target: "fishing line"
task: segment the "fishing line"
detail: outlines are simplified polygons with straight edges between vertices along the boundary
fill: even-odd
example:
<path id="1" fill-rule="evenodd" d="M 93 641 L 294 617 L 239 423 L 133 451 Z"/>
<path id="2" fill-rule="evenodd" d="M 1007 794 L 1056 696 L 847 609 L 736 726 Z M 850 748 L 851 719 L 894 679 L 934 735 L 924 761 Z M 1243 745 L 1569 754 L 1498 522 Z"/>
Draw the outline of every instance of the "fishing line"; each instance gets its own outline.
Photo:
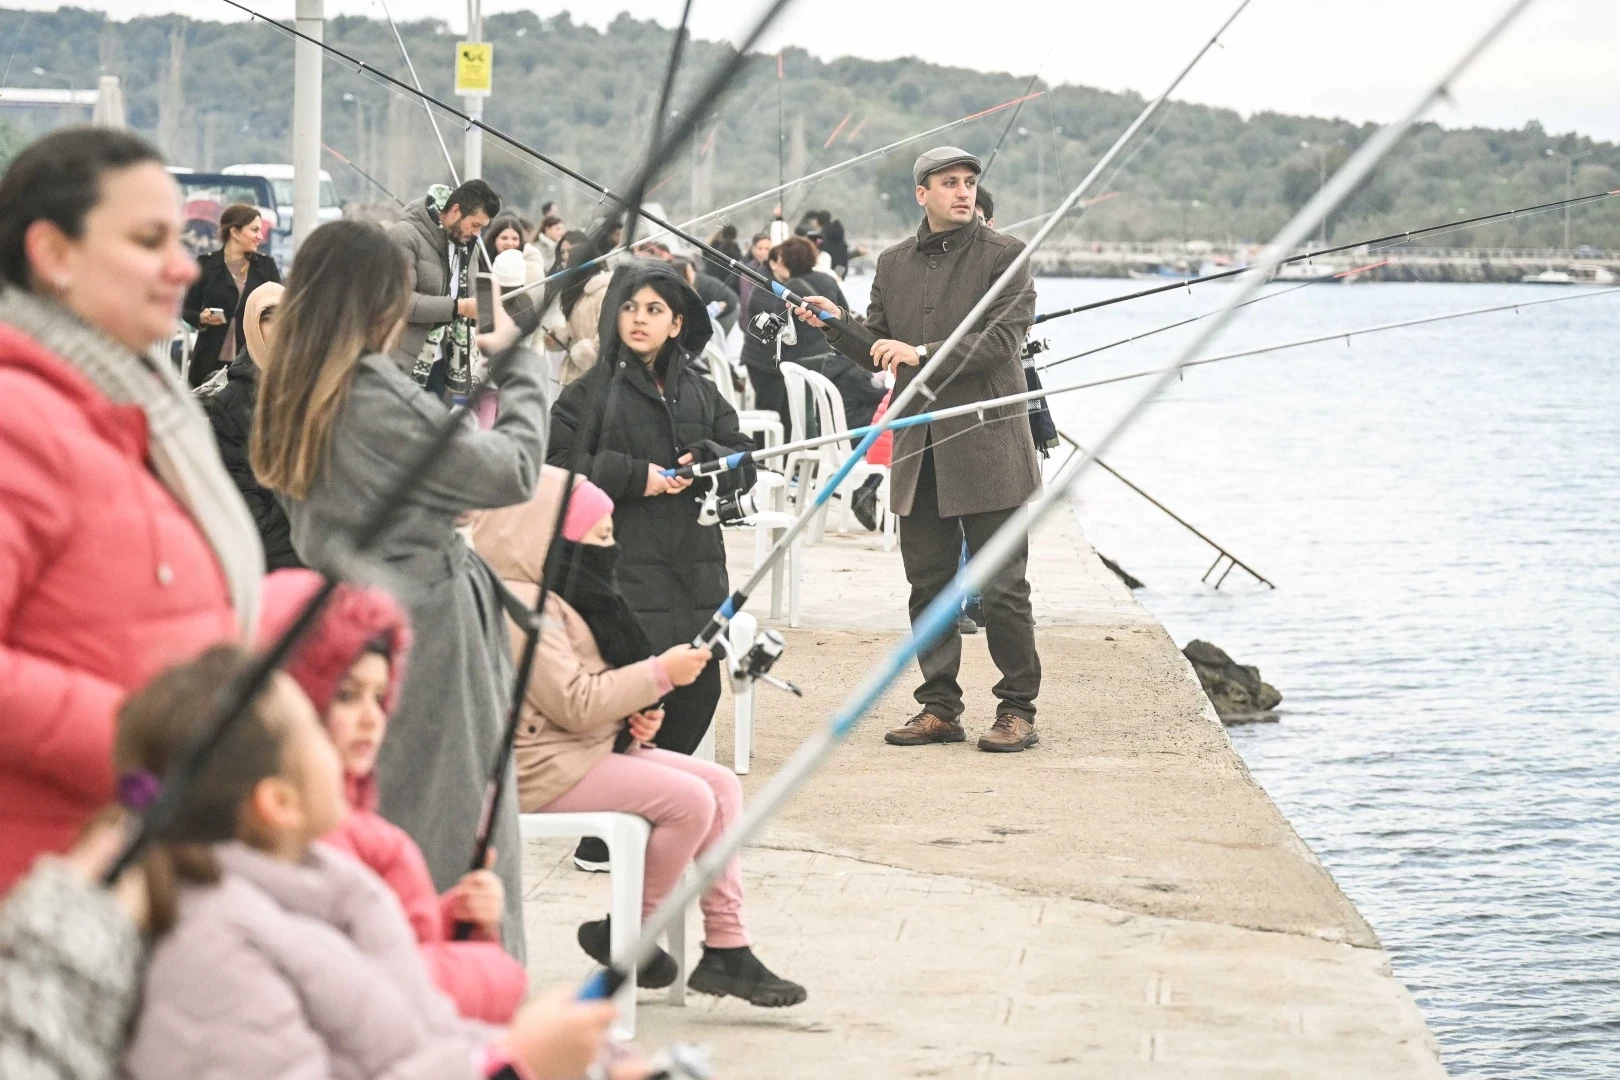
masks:
<path id="1" fill-rule="evenodd" d="M 320 146 L 340 162 L 346 165 L 385 194 L 401 207 L 405 208 L 407 204 L 369 173 L 340 152 L 323 141 Z"/>
<path id="2" fill-rule="evenodd" d="M 391 14 L 386 0 L 377 0 L 383 11 L 406 64 L 413 83 L 420 92 L 422 84 L 396 23 Z M 438 124 L 437 118 L 425 99 L 422 104 L 455 185 L 459 186 L 461 182 L 460 177 Z"/>
<path id="3" fill-rule="evenodd" d="M 20 47 L 32 10 L 25 10 L 19 25 L 19 29 L 6 65 L 3 76 L 0 76 L 0 85 L 9 84 L 9 73 L 16 55 Z"/>
<path id="4" fill-rule="evenodd" d="M 778 772 L 755 795 L 736 824 L 695 860 L 693 870 L 647 919 L 630 962 L 636 965 L 652 952 L 657 934 L 685 914 L 685 909 L 722 872 L 728 862 L 835 750 L 903 668 L 958 620 L 962 600 L 969 592 L 984 587 L 995 573 L 1026 544 L 1029 533 L 1061 501 L 1089 464 L 1105 453 L 1188 361 L 1226 327 L 1238 305 L 1251 297 L 1280 262 L 1360 182 L 1435 101 L 1447 95 L 1452 82 L 1533 0 L 1516 0 L 1440 80 L 1425 91 L 1405 117 L 1381 129 L 1352 156 L 1328 184 L 1323 185 L 1274 240 L 1221 314 L 1169 364 L 1089 451 L 1070 457 L 1046 492 L 1001 527 L 913 623 L 912 633 L 873 669 L 820 730 L 802 743 Z"/>
<path id="5" fill-rule="evenodd" d="M 1381 236 L 1304 252 L 1281 260 L 1278 265 L 1286 265 L 1364 247 L 1381 250 L 1387 247 L 1397 247 L 1413 239 L 1450 232 L 1498 221 L 1611 198 L 1620 194 L 1620 188 L 1602 192 L 1457 220 L 1414 230 L 1406 230 Z M 1165 284 L 1039 315 L 1034 319 L 1037 325 L 1050 320 L 1202 283 L 1229 278 L 1245 273 L 1249 267 L 1237 267 L 1229 270 Z"/>

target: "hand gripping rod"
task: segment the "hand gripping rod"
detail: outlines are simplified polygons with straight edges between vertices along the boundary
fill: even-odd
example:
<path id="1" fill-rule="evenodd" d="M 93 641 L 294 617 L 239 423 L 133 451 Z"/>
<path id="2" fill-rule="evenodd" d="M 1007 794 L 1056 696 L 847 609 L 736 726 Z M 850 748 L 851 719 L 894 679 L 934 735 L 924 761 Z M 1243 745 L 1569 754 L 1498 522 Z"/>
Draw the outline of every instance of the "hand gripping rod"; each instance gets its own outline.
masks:
<path id="1" fill-rule="evenodd" d="M 1001 528 L 914 624 L 912 636 L 874 669 L 820 731 L 806 740 L 750 802 L 736 825 L 694 862 L 694 868 L 649 917 L 629 961 L 633 967 L 651 955 L 657 939 L 718 876 L 741 848 L 779 809 L 837 747 L 900 671 L 956 621 L 963 596 L 985 584 L 1012 555 L 1034 526 L 1058 504 L 1089 463 L 1108 450 L 1188 361 L 1225 327 L 1240 304 L 1258 291 L 1286 253 L 1311 234 L 1317 223 L 1340 204 L 1432 104 L 1447 94 L 1450 85 L 1533 0 L 1516 0 L 1402 119 L 1385 127 L 1368 140 L 1278 235 L 1211 325 L 1189 344 L 1087 454 L 1077 455 L 1059 472 L 1048 492 Z"/>
<path id="2" fill-rule="evenodd" d="M 706 647 L 714 641 L 813 517 L 830 498 L 883 432 L 894 427 L 906 408 L 920 395 L 935 396 L 926 384 L 932 376 L 944 370 L 944 365 L 964 338 L 1029 262 L 1034 251 L 1043 243 L 1063 217 L 1209 51 L 1251 0 L 1243 0 L 1158 97 L 1148 103 L 1012 262 L 904 389 L 895 397 L 882 422 L 872 428 L 784 534 L 739 590 L 725 601 L 694 640 L 695 647 Z M 804 304 L 773 280 L 766 284 L 779 296 L 801 308 Z M 844 333 L 862 324 L 855 320 L 845 320 L 839 325 Z"/>

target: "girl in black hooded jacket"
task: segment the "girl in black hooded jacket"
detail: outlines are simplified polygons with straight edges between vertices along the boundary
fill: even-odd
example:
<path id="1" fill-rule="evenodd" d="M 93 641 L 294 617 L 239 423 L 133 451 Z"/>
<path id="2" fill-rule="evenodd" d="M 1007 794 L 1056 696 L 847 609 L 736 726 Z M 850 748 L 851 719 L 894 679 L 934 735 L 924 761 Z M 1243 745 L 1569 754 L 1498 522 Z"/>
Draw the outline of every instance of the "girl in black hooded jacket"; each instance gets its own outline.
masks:
<path id="1" fill-rule="evenodd" d="M 618 268 L 608 286 L 601 313 L 599 361 L 580 378 L 563 388 L 553 409 L 548 462 L 564 469 L 572 463 L 615 501 L 614 530 L 619 545 L 618 574 L 622 593 L 639 619 L 655 652 L 692 640 L 730 593 L 721 528 L 698 523 L 699 505 L 708 481 L 675 480 L 661 476 L 659 470 L 755 448 L 752 439 L 741 433 L 736 412 L 693 364 L 711 335 L 711 324 L 699 295 L 666 263 L 638 258 Z M 707 732 L 721 693 L 720 659 L 716 656 L 693 684 L 675 689 L 664 701 L 665 718 L 654 743 L 660 748 L 690 755 Z M 752 485 L 752 468 L 724 473 L 733 487 Z"/>

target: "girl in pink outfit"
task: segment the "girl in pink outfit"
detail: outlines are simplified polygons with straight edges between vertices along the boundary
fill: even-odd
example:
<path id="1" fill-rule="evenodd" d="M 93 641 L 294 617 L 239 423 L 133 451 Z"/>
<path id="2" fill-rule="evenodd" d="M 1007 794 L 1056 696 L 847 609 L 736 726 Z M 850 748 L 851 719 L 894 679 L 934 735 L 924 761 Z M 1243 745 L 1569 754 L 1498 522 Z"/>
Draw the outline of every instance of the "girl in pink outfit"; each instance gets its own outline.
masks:
<path id="1" fill-rule="evenodd" d="M 644 817 L 652 827 L 646 855 L 643 919 L 666 898 L 687 864 L 717 841 L 740 817 L 743 796 L 735 774 L 722 766 L 649 746 L 664 716 L 658 702 L 675 687 L 692 683 L 710 660 L 710 652 L 679 644 L 656 656 L 616 585 L 611 498 L 593 484 L 580 480 L 570 501 L 558 555 L 559 589 L 548 594 L 545 623 L 515 747 L 520 806 L 524 812 L 622 811 Z M 735 858 L 701 900 L 705 934 L 703 955 L 687 985 L 698 993 L 737 996 L 761 1007 L 791 1006 L 806 1000 L 805 988 L 771 973 L 753 953 L 744 917 L 740 866 Z M 525 504 L 477 514 L 471 529 L 478 552 L 525 602 L 535 602 L 566 473 L 546 465 L 536 496 Z M 638 971 L 638 983 L 651 989 L 669 985 L 678 974 L 674 959 L 660 949 Z M 578 931 L 579 944 L 597 963 L 609 963 L 609 922 L 585 922 Z"/>
<path id="2" fill-rule="evenodd" d="M 430 977 L 454 1002 L 461 1016 L 500 1024 L 509 1021 L 528 989 L 525 971 L 499 944 L 504 895 L 500 879 L 487 870 L 466 874 L 453 889 L 437 896 L 421 850 L 409 835 L 377 813 L 376 759 L 403 676 L 411 636 L 405 613 L 386 590 L 341 584 L 316 623 L 285 668 L 316 707 L 342 762 L 348 813 L 322 840 L 359 860 L 383 879 L 403 907 Z M 281 633 L 320 586 L 320 576 L 308 570 L 282 570 L 264 579 L 260 639 L 269 641 Z M 473 940 L 452 941 L 453 926 L 462 921 L 474 926 Z"/>

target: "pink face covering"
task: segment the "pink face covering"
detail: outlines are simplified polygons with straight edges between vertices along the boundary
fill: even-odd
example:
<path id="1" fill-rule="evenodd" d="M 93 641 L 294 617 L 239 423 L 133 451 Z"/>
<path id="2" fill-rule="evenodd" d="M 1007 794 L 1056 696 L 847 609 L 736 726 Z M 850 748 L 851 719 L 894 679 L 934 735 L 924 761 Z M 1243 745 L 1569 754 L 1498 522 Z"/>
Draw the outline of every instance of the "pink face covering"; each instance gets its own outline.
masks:
<path id="1" fill-rule="evenodd" d="M 574 489 L 564 521 L 563 536 L 566 541 L 578 542 L 600 521 L 613 512 L 614 504 L 610 496 L 590 481 L 586 480 L 578 483 Z"/>

